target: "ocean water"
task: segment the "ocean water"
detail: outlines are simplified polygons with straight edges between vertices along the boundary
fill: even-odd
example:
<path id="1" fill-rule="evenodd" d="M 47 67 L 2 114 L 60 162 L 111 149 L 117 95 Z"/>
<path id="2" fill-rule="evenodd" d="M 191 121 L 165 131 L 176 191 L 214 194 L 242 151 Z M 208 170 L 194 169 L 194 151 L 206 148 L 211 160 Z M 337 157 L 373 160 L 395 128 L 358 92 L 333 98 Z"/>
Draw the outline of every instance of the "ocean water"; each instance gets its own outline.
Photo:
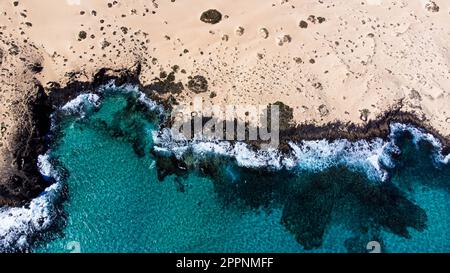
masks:
<path id="1" fill-rule="evenodd" d="M 324 141 L 292 143 L 294 155 L 282 159 L 277 152 L 255 153 L 241 144 L 206 143 L 174 144 L 158 128 L 160 116 L 156 108 L 137 91 L 127 92 L 119 88 L 109 87 L 104 90 L 101 98 L 96 95 L 85 95 L 55 113 L 50 150 L 41 169 L 52 168 L 62 189 L 53 215 L 51 228 L 42 228 L 42 235 L 32 239 L 21 233 L 21 240 L 29 242 L 31 251 L 40 252 L 326 252 L 369 252 L 368 244 L 379 245 L 382 252 L 450 252 L 450 167 L 429 135 L 414 128 L 402 125 L 393 126 L 390 142 L 377 141 L 352 143 L 344 140 L 331 143 Z M 49 171 L 43 171 L 44 175 L 51 176 Z"/>

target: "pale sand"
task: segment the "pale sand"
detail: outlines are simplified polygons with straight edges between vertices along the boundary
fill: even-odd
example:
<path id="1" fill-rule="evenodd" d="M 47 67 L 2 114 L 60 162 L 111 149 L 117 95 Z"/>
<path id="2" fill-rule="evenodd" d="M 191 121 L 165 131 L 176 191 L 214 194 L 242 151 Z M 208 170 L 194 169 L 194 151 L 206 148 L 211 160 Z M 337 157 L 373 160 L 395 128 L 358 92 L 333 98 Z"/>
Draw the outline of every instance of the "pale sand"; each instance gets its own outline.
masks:
<path id="1" fill-rule="evenodd" d="M 321 125 L 334 121 L 349 122 L 360 125 L 366 123 L 361 118 L 361 112 L 367 113 L 369 121 L 386 111 L 394 109 L 414 113 L 443 137 L 450 140 L 450 2 L 445 0 L 434 1 L 440 10 L 434 13 L 428 0 L 391 1 L 383 0 L 332 0 L 266 1 L 262 0 L 154 1 L 119 1 L 108 8 L 115 1 L 59 0 L 19 1 L 16 7 L 11 0 L 0 2 L 1 49 L 3 53 L 0 78 L 2 122 L 9 126 L 2 136 L 2 170 L 10 164 L 4 149 L 11 142 L 7 135 L 17 130 L 16 121 L 26 120 L 21 113 L 13 113 L 33 91 L 33 81 L 39 82 L 47 89 L 52 81 L 64 85 L 70 80 L 90 81 L 99 68 L 130 68 L 139 62 L 143 65 L 140 79 L 143 85 L 150 84 L 162 71 L 169 72 L 174 65 L 180 66 L 175 79 L 184 83 L 185 91 L 175 96 L 180 103 L 189 103 L 195 94 L 187 88 L 188 76 L 201 75 L 208 79 L 209 91 L 203 94 L 206 103 L 266 105 L 280 100 L 294 109 L 294 122 Z M 216 24 L 208 24 L 200 21 L 201 12 L 214 8 L 222 13 L 222 21 Z M 33 74 L 25 65 L 31 63 L 40 63 L 44 70 Z M 12 41 L 21 48 L 17 56 L 8 53 Z M 309 15 L 326 18 L 322 23 L 308 21 Z M 86 31 L 87 37 L 79 42 L 79 31 Z M 299 26 L 302 20 L 308 23 L 307 29 Z M 239 27 L 244 30 L 241 36 L 236 33 Z M 11 105 L 11 99 L 19 101 L 17 105 Z M 210 99 L 212 91 L 218 96 Z M 260 33 L 263 27 L 267 33 Z"/>

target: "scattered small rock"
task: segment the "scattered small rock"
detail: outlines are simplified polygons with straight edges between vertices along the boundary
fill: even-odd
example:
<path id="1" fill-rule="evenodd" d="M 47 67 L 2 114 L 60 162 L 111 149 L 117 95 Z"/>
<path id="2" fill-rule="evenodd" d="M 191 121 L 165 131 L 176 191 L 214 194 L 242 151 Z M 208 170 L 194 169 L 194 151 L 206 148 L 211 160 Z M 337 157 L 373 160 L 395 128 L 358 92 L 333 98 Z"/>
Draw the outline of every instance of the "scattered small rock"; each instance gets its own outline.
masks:
<path id="1" fill-rule="evenodd" d="M 303 62 L 301 58 L 299 57 L 295 57 L 292 59 L 296 62 L 294 63 L 301 64 Z"/>
<path id="2" fill-rule="evenodd" d="M 417 100 L 421 100 L 421 96 L 419 92 L 414 89 L 411 90 L 409 95 L 410 99 Z"/>
<path id="3" fill-rule="evenodd" d="M 81 40 L 86 39 L 87 35 L 88 34 L 84 31 L 80 31 L 78 35 L 79 40 Z"/>
<path id="4" fill-rule="evenodd" d="M 200 19 L 203 22 L 211 24 L 215 24 L 219 23 L 222 19 L 222 14 L 218 11 L 214 9 L 210 9 L 202 13 Z"/>
<path id="5" fill-rule="evenodd" d="M 321 16 L 317 17 L 317 19 L 319 23 L 320 24 L 321 24 L 327 20 L 323 17 L 319 17 Z"/>
<path id="6" fill-rule="evenodd" d="M 267 39 L 269 36 L 269 31 L 265 28 L 261 28 L 259 31 L 260 37 L 264 39 Z"/>
<path id="7" fill-rule="evenodd" d="M 329 113 L 329 111 L 326 105 L 324 104 L 323 104 L 319 106 L 318 110 L 321 116 L 324 117 L 328 115 Z"/>
<path id="8" fill-rule="evenodd" d="M 327 20 L 325 18 L 320 16 L 310 15 L 306 20 L 314 24 L 318 23 L 321 24 Z M 308 24 L 306 21 L 302 20 L 299 25 L 302 28 L 307 28 L 308 26 Z"/>
<path id="9" fill-rule="evenodd" d="M 236 30 L 235 32 L 237 36 L 242 36 L 244 33 L 245 29 L 243 27 L 239 26 Z"/>
<path id="10" fill-rule="evenodd" d="M 299 24 L 300 28 L 305 28 L 305 30 L 308 26 L 308 23 L 306 21 L 302 20 Z"/>
<path id="11" fill-rule="evenodd" d="M 110 46 L 111 43 L 105 40 L 103 40 L 101 44 L 101 49 L 103 49 L 109 46 Z"/>
<path id="12" fill-rule="evenodd" d="M 433 1 L 428 1 L 430 2 L 426 3 L 425 7 L 428 11 L 433 12 L 439 12 L 440 9 L 438 5 Z"/>
<path id="13" fill-rule="evenodd" d="M 323 90 L 323 87 L 321 83 L 319 82 L 315 82 L 314 84 L 313 82 L 313 86 L 315 89 L 322 90 Z"/>
<path id="14" fill-rule="evenodd" d="M 290 35 L 282 35 L 284 36 L 277 37 L 276 41 L 279 46 L 283 46 L 286 43 L 290 43 L 292 39 Z"/>
<path id="15" fill-rule="evenodd" d="M 316 17 L 313 15 L 311 15 L 306 19 L 312 23 L 316 23 Z"/>
<path id="16" fill-rule="evenodd" d="M 224 34 L 221 39 L 224 41 L 228 41 L 229 40 L 229 36 L 225 34 Z"/>

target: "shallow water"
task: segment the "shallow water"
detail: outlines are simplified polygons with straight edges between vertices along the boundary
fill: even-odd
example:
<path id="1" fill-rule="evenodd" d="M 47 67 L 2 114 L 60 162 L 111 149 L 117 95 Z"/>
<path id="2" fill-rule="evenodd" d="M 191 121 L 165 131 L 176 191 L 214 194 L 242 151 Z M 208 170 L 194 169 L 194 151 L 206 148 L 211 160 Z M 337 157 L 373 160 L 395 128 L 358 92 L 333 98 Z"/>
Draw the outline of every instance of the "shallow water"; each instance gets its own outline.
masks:
<path id="1" fill-rule="evenodd" d="M 151 151 L 154 145 L 151 132 L 157 129 L 158 116 L 146 108 L 135 93 L 106 92 L 99 107 L 86 109 L 82 119 L 78 114 L 59 117 L 54 133 L 50 157 L 58 162 L 67 188 L 66 199 L 63 204 L 64 215 L 60 217 L 60 227 L 35 245 L 33 250 L 39 252 L 152 252 L 365 252 L 370 241 L 379 241 L 383 252 L 450 252 L 450 165 L 435 161 L 435 148 L 426 142 L 414 143 L 411 134 L 401 131 L 395 138 L 395 143 L 401 150 L 401 155 L 393 155 L 394 166 L 383 166 L 391 178 L 384 182 L 374 180 L 364 170 L 339 164 L 328 166 L 320 171 L 302 168 L 280 169 L 244 167 L 232 158 L 215 154 L 199 157 L 194 154 L 187 154 L 182 157 L 189 169 L 163 170 L 173 168 L 170 159 Z"/>

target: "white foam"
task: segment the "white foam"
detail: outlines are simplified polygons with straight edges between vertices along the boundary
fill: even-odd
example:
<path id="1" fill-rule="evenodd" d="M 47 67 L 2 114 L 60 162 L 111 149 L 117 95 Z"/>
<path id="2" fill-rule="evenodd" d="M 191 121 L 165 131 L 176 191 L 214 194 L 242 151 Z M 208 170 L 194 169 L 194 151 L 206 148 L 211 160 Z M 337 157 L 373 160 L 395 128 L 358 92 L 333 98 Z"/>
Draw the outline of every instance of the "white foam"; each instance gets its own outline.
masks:
<path id="1" fill-rule="evenodd" d="M 303 141 L 299 143 L 289 143 L 294 152 L 296 168 L 303 170 L 318 172 L 336 165 L 341 165 L 353 170 L 362 170 L 366 172 L 369 178 L 384 180 L 387 178 L 387 173 L 380 165 L 379 159 L 383 152 L 383 148 L 386 144 L 380 139 L 375 139 L 371 141 L 362 140 L 355 142 L 351 142 L 347 140 L 337 140 L 330 142 L 325 140 L 311 141 Z"/>
<path id="2" fill-rule="evenodd" d="M 120 86 L 116 86 L 114 82 L 115 81 L 110 81 L 110 82 L 104 85 L 100 86 L 98 90 L 103 93 L 105 93 L 113 90 L 115 92 L 119 91 L 125 93 L 133 93 L 138 95 L 138 101 L 142 102 L 143 103 L 147 106 L 149 110 L 155 111 L 160 114 L 164 111 L 163 107 L 147 97 L 144 93 L 140 91 L 138 86 L 137 85 L 129 84 L 125 84 Z"/>
<path id="3" fill-rule="evenodd" d="M 305 170 L 318 172 L 335 165 L 341 164 L 353 169 L 362 169 L 366 171 L 369 177 L 376 179 L 385 180 L 387 177 L 387 172 L 382 169 L 380 162 L 386 144 L 381 139 L 377 139 L 370 142 L 366 141 L 350 142 L 346 140 L 338 140 L 331 142 L 325 140 L 311 141 L 303 141 L 299 143 L 288 143 L 294 152 L 290 155 L 282 155 L 279 151 L 274 149 L 268 150 L 255 150 L 245 143 L 239 142 L 232 144 L 228 141 L 206 140 L 195 139 L 191 141 L 184 140 L 177 142 L 171 136 L 171 130 L 165 129 L 158 134 L 153 135 L 156 151 L 172 152 L 180 160 L 185 153 L 190 152 L 197 156 L 206 156 L 210 154 L 215 154 L 234 158 L 239 166 L 250 168 L 258 168 L 267 167 L 275 170 L 279 170 L 283 168 Z"/>
<path id="4" fill-rule="evenodd" d="M 430 143 L 434 148 L 434 160 L 440 163 L 448 164 L 450 159 L 450 154 L 446 155 L 442 155 L 442 146 L 439 140 L 432 135 L 433 134 L 428 133 L 421 129 L 410 125 L 398 123 L 394 123 L 390 125 L 391 133 L 389 137 L 390 139 L 394 139 L 397 132 L 408 132 L 412 135 L 413 139 L 412 140 L 415 145 L 419 145 L 419 142 L 424 141 Z"/>
<path id="5" fill-rule="evenodd" d="M 449 154 L 441 161 L 445 164 L 449 164 L 450 160 L 450 154 Z"/>
<path id="6" fill-rule="evenodd" d="M 101 102 L 100 98 L 97 94 L 91 93 L 85 93 L 79 95 L 74 99 L 68 102 L 59 109 L 62 113 L 73 115 L 77 115 L 81 118 L 84 118 L 89 107 L 93 107 L 95 108 L 99 106 Z M 98 89 L 99 92 L 104 93 L 114 90 L 114 92 L 133 93 L 138 95 L 137 99 L 145 105 L 146 105 L 149 110 L 157 112 L 159 114 L 163 113 L 163 108 L 154 101 L 150 99 L 143 93 L 139 90 L 138 86 L 129 84 L 125 84 L 120 86 L 116 86 L 113 80 L 107 84 L 100 86 Z M 51 116 L 52 121 L 53 123 L 53 115 Z"/>
<path id="7" fill-rule="evenodd" d="M 79 95 L 74 99 L 68 102 L 60 108 L 61 111 L 68 114 L 78 114 L 82 117 L 84 117 L 86 113 L 86 107 L 91 106 L 97 107 L 99 105 L 99 101 L 100 99 L 98 95 L 90 93 L 85 93 L 87 94 L 81 94 Z"/>
<path id="8" fill-rule="evenodd" d="M 170 129 L 165 128 L 158 133 L 153 133 L 153 138 L 155 145 L 155 151 L 160 151 L 173 153 L 179 160 L 187 152 L 191 152 L 197 156 L 205 157 L 212 154 L 231 157 L 235 158 L 239 166 L 251 168 L 255 168 L 268 167 L 276 169 L 281 169 L 281 156 L 278 151 L 274 149 L 266 151 L 255 151 L 244 143 L 240 142 L 235 143 L 234 145 L 227 141 L 222 141 L 211 139 L 194 138 L 191 142 L 184 139 L 177 138 L 177 141 L 174 140 Z"/>
<path id="9" fill-rule="evenodd" d="M 46 176 L 54 178 L 56 182 L 46 188 L 44 192 L 38 197 L 33 199 L 28 206 L 18 207 L 0 207 L 0 252 L 8 252 L 20 250 L 24 251 L 28 249 L 33 238 L 38 233 L 43 232 L 49 229 L 57 216 L 56 201 L 60 196 L 62 187 L 58 174 L 49 161 L 49 156 L 47 155 L 40 155 L 38 159 L 38 163 L 41 173 Z"/>
<path id="10" fill-rule="evenodd" d="M 39 169 L 41 174 L 47 177 L 51 177 L 53 173 L 53 167 L 51 163 L 50 162 L 48 153 L 43 155 L 39 155 L 38 158 L 38 167 Z"/>
<path id="11" fill-rule="evenodd" d="M 270 150 L 266 151 L 260 150 L 256 151 L 252 150 L 249 146 L 243 143 L 239 142 L 235 144 L 231 154 L 229 155 L 235 158 L 239 166 L 251 168 L 258 168 L 267 167 L 275 169 L 282 169 L 281 161 L 281 157 L 276 150 Z"/>

